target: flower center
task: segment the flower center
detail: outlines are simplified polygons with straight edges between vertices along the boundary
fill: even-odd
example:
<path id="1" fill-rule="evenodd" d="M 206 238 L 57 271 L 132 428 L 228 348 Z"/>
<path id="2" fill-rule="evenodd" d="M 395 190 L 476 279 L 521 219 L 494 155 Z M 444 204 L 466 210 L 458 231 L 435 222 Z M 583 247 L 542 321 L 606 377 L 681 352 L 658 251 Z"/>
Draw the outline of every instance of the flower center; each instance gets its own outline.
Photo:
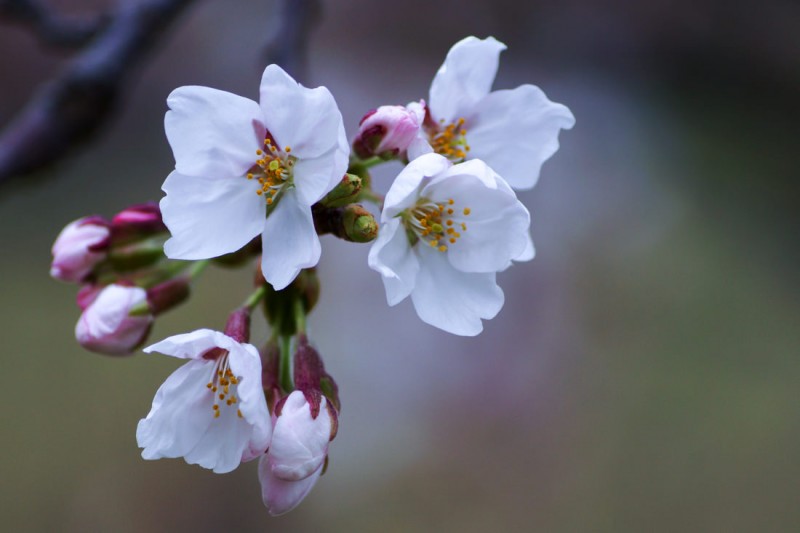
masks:
<path id="1" fill-rule="evenodd" d="M 435 202 L 425 199 L 420 199 L 417 204 L 402 215 L 411 241 L 414 245 L 418 239 L 442 252 L 446 252 L 449 245 L 455 244 L 461 237 L 461 232 L 467 231 L 466 218 L 471 212 L 470 207 L 459 208 L 455 206 L 455 202 L 452 198 L 444 202 Z"/>
<path id="2" fill-rule="evenodd" d="M 247 179 L 256 179 L 261 187 L 255 193 L 266 198 L 267 205 L 271 205 L 278 200 L 281 193 L 292 184 L 293 168 L 296 158 L 290 155 L 291 147 L 287 146 L 282 149 L 275 145 L 269 136 L 264 140 L 264 150 L 259 149 L 255 152 L 258 157 L 255 164 L 247 174 Z"/>
<path id="3" fill-rule="evenodd" d="M 466 139 L 467 130 L 463 128 L 465 121 L 463 118 L 459 118 L 456 122 L 445 125 L 444 119 L 441 120 L 439 127 L 429 132 L 430 143 L 434 151 L 446 157 L 455 163 L 461 162 L 465 160 L 470 149 Z"/>
<path id="4" fill-rule="evenodd" d="M 237 391 L 237 387 L 243 378 L 242 376 L 236 377 L 229 367 L 229 362 L 228 353 L 226 350 L 225 353 L 216 359 L 212 375 L 210 380 L 206 385 L 213 395 L 213 402 L 212 409 L 214 414 L 214 418 L 218 418 L 221 414 L 220 407 L 220 403 L 228 406 L 232 406 L 238 404 Z M 239 418 L 244 417 L 237 406 L 237 414 Z"/>

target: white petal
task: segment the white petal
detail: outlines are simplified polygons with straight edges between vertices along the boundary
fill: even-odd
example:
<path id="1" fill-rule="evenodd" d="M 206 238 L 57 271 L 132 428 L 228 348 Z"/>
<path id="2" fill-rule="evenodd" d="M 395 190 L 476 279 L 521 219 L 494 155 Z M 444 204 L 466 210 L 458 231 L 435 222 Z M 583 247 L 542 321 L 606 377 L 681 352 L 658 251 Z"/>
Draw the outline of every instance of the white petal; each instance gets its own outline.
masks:
<path id="1" fill-rule="evenodd" d="M 466 116 L 477 102 L 489 93 L 497 71 L 500 52 L 506 49 L 505 45 L 492 37 L 482 40 L 472 36 L 459 41 L 451 48 L 443 64 L 434 77 L 430 90 L 429 106 L 433 118 L 437 121 L 442 120 L 449 123 Z"/>
<path id="2" fill-rule="evenodd" d="M 165 130 L 176 161 L 176 169 L 185 175 L 219 178 L 243 176 L 257 159 L 256 150 L 261 148 L 265 135 L 261 109 L 256 102 L 227 92 L 205 87 L 187 86 L 176 89 L 169 95 L 167 102 L 170 109 L 165 115 Z"/>
<path id="3" fill-rule="evenodd" d="M 262 500 L 270 515 L 277 516 L 288 512 L 295 508 L 306 496 L 311 490 L 321 475 L 324 466 L 319 467 L 313 474 L 299 481 L 286 481 L 274 476 L 270 468 L 269 455 L 262 457 L 259 463 L 258 472 L 262 493 Z"/>
<path id="4" fill-rule="evenodd" d="M 339 183 L 347 170 L 347 152 L 338 147 L 320 156 L 314 158 L 298 159 L 293 168 L 295 187 L 300 201 L 307 206 L 311 206 L 320 199 Z"/>
<path id="5" fill-rule="evenodd" d="M 533 241 L 530 232 L 526 232 L 527 241 L 526 246 L 520 255 L 512 259 L 515 261 L 523 262 L 524 261 L 530 261 L 534 259 L 535 255 L 535 249 Z"/>
<path id="6" fill-rule="evenodd" d="M 447 258 L 454 267 L 465 272 L 495 272 L 505 269 L 510 261 L 524 254 L 529 238 L 530 215 L 510 189 L 498 186 L 499 182 L 494 179 L 494 175 L 483 162 L 477 160 L 454 166 L 451 170 L 436 179 L 423 189 L 422 194 L 433 200 L 447 205 L 448 200 L 453 200 L 453 214 L 447 217 L 454 222 L 453 227 L 459 235 L 455 243 L 448 244 Z M 477 167 L 483 174 L 479 175 L 471 173 L 456 173 L 446 175 L 460 167 L 466 170 Z M 465 207 L 470 209 L 469 215 L 465 215 Z"/>
<path id="7" fill-rule="evenodd" d="M 418 157 L 406 165 L 395 179 L 386 195 L 381 220 L 386 223 L 402 211 L 416 203 L 420 186 L 425 178 L 434 176 L 444 171 L 450 166 L 450 162 L 444 157 L 438 154 L 432 153 Z"/>
<path id="8" fill-rule="evenodd" d="M 302 269 L 312 267 L 318 263 L 321 252 L 321 246 L 314 226 L 310 207 L 299 201 L 296 189 L 290 189 L 283 193 L 277 205 L 267 218 L 262 238 L 262 271 L 266 280 L 277 290 L 281 290 L 290 284 Z"/>
<path id="9" fill-rule="evenodd" d="M 503 292 L 496 284 L 495 273 L 467 273 L 457 270 L 450 265 L 445 254 L 429 247 L 421 246 L 418 251 L 422 265 L 411 298 L 418 315 L 424 322 L 456 335 L 473 336 L 479 334 L 482 330 L 481 319 L 489 319 L 494 317 L 502 307 L 504 300 Z"/>
<path id="10" fill-rule="evenodd" d="M 237 251 L 264 230 L 266 206 L 264 198 L 256 194 L 258 182 L 241 177 L 216 179 L 183 175 L 175 171 L 168 176 L 162 187 L 166 195 L 160 202 L 163 220 L 173 236 L 164 244 L 164 252 L 169 258 L 191 260 L 211 258 Z"/>
<path id="11" fill-rule="evenodd" d="M 412 161 L 423 155 L 433 152 L 433 149 L 427 139 L 427 135 L 422 131 L 409 145 L 407 152 L 408 161 Z"/>
<path id="12" fill-rule="evenodd" d="M 515 189 L 530 189 L 537 182 L 542 164 L 558 150 L 558 135 L 561 129 L 570 129 L 576 121 L 569 109 L 561 104 L 551 102 L 539 88 L 532 85 L 524 85 L 512 90 L 494 91 L 477 104 L 474 115 L 468 121 L 467 141 L 471 147 L 470 158 L 483 159 Z"/>
<path id="13" fill-rule="evenodd" d="M 264 124 L 281 148 L 290 147 L 293 154 L 300 159 L 317 157 L 329 151 L 338 145 L 339 136 L 343 126 L 341 114 L 331 93 L 324 86 L 313 89 L 303 87 L 278 66 L 273 64 L 268 66 L 263 73 L 260 92 L 260 103 L 264 117 Z"/>
<path id="14" fill-rule="evenodd" d="M 294 391 L 289 395 L 275 423 L 269 450 L 269 459 L 272 472 L 278 478 L 291 481 L 301 480 L 313 474 L 324 462 L 331 433 L 331 420 L 326 407 L 326 399 L 322 397 L 318 417 L 312 418 L 310 406 L 302 392 Z"/>
<path id="15" fill-rule="evenodd" d="M 142 457 L 146 459 L 172 458 L 184 456 L 192 450 L 207 431 L 213 419 L 211 392 L 205 387 L 212 375 L 214 365 L 212 361 L 197 360 L 186 363 L 170 375 L 158 390 L 153 401 L 151 410 L 145 419 L 140 420 L 137 429 L 136 436 L 139 447 L 143 448 Z"/>
<path id="16" fill-rule="evenodd" d="M 272 421 L 268 409 L 262 385 L 262 369 L 260 356 L 257 349 L 252 345 L 235 343 L 229 349 L 229 360 L 231 371 L 240 380 L 235 390 L 239 401 L 238 405 L 244 419 L 252 426 L 247 448 L 243 452 L 242 460 L 246 461 L 262 455 L 268 448 L 272 434 Z"/>
<path id="17" fill-rule="evenodd" d="M 419 269 L 419 263 L 409 244 L 408 238 L 399 218 L 395 218 L 390 220 L 381 227 L 378 237 L 369 252 L 368 265 L 382 275 L 388 305 L 393 306 L 407 297 L 413 289 Z"/>
<path id="18" fill-rule="evenodd" d="M 189 359 L 200 359 L 208 351 L 215 347 L 219 347 L 228 341 L 233 342 L 233 340 L 220 332 L 208 329 L 200 329 L 189 333 L 176 335 L 167 338 L 143 349 L 145 353 L 157 352 L 178 358 Z"/>
<path id="19" fill-rule="evenodd" d="M 190 464 L 196 464 L 204 468 L 210 469 L 217 473 L 227 473 L 237 468 L 245 456 L 249 456 L 248 448 L 253 427 L 244 419 L 237 416 L 236 405 L 228 406 L 221 402 L 219 406 L 222 415 L 215 419 L 212 414 L 208 415 L 211 421 L 208 425 L 206 430 L 191 450 L 184 454 L 185 461 Z M 210 400 L 205 407 L 208 413 L 212 413 Z"/>

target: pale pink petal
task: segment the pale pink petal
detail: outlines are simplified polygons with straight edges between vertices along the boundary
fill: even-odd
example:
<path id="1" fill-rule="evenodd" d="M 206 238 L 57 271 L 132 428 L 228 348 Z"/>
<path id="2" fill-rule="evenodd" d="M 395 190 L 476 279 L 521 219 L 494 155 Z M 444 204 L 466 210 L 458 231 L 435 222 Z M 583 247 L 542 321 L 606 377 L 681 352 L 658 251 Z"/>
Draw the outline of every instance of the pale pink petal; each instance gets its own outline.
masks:
<path id="1" fill-rule="evenodd" d="M 264 455 L 259 462 L 258 472 L 262 493 L 262 500 L 270 515 L 275 516 L 284 514 L 292 510 L 304 499 L 314 486 L 321 475 L 324 466 L 319 467 L 313 474 L 299 481 L 286 481 L 275 476 L 270 469 L 269 455 Z"/>
<path id="2" fill-rule="evenodd" d="M 444 62 L 434 77 L 430 90 L 429 108 L 435 121 L 443 120 L 447 123 L 453 122 L 460 118 L 465 118 L 476 103 L 489 93 L 498 68 L 500 52 L 506 49 L 505 45 L 491 37 L 482 40 L 471 36 L 458 42 L 450 49 Z"/>
<path id="3" fill-rule="evenodd" d="M 386 294 L 388 305 L 393 306 L 407 297 L 411 292 L 415 284 L 417 273 L 420 267 L 418 259 L 412 250 L 404 227 L 398 217 L 390 220 L 381 227 L 378 237 L 370 249 L 368 260 L 369 267 L 381 274 Z"/>
<path id="4" fill-rule="evenodd" d="M 266 280 L 278 291 L 290 285 L 301 269 L 313 267 L 318 263 L 321 252 L 321 246 L 314 226 L 310 207 L 301 202 L 295 189 L 290 188 L 282 194 L 277 205 L 267 218 L 262 238 L 262 271 Z"/>
<path id="5" fill-rule="evenodd" d="M 556 152 L 559 146 L 558 136 L 561 129 L 570 129 L 576 121 L 569 109 L 561 104 L 550 102 L 538 86 L 524 85 L 512 90 L 503 90 L 493 92 L 477 103 L 474 112 L 467 125 L 467 141 L 471 147 L 470 158 L 483 159 L 515 189 L 528 189 L 536 185 L 542 164 Z"/>
<path id="6" fill-rule="evenodd" d="M 165 130 L 175 158 L 177 171 L 187 175 L 215 178 L 229 178 L 243 176 L 257 159 L 256 150 L 262 147 L 265 134 L 261 110 L 256 102 L 227 92 L 205 87 L 188 86 L 178 88 L 169 95 L 167 102 L 170 109 L 165 115 Z"/>
<path id="7" fill-rule="evenodd" d="M 241 177 L 217 179 L 183 175 L 175 171 L 168 176 L 162 187 L 166 195 L 160 202 L 163 220 L 173 236 L 164 244 L 164 252 L 169 258 L 193 260 L 211 258 L 237 251 L 264 230 L 266 206 L 263 197 L 257 195 L 258 182 Z"/>
<path id="8" fill-rule="evenodd" d="M 319 414 L 313 419 L 309 404 L 301 391 L 294 391 L 287 398 L 275 423 L 269 450 L 269 459 L 272 472 L 278 478 L 291 481 L 301 480 L 313 474 L 323 463 L 327 454 L 331 433 L 332 422 L 326 406 L 326 399 L 322 396 Z"/>
<path id="9" fill-rule="evenodd" d="M 149 313 L 130 317 L 130 310 L 147 302 L 147 295 L 144 289 L 137 287 L 130 287 L 113 284 L 104 288 L 85 309 L 76 325 L 75 332 L 76 339 L 85 349 L 110 355 L 122 355 L 130 353 L 145 340 L 153 321 L 153 316 Z"/>
<path id="10" fill-rule="evenodd" d="M 499 312 L 504 302 L 503 291 L 496 285 L 496 273 L 465 273 L 454 268 L 449 262 L 445 254 L 433 248 L 422 246 L 417 248 L 423 265 L 417 277 L 416 285 L 411 296 L 417 314 L 423 321 L 440 329 L 456 335 L 473 336 L 479 334 L 482 330 L 481 319 L 491 319 Z"/>
<path id="11" fill-rule="evenodd" d="M 263 73 L 260 91 L 260 104 L 264 117 L 264 123 L 267 129 L 281 148 L 290 147 L 291 153 L 301 159 L 318 157 L 336 147 L 343 124 L 341 114 L 331 93 L 324 87 L 309 89 L 299 84 L 280 67 L 274 64 L 268 66 Z"/>

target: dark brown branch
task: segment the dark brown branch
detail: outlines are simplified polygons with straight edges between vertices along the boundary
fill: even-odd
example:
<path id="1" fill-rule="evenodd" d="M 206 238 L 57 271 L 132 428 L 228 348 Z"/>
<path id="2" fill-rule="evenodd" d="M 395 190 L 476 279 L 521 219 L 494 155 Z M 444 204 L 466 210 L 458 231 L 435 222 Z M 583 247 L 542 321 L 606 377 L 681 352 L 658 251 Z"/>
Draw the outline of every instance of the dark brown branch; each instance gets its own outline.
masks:
<path id="1" fill-rule="evenodd" d="M 274 63 L 279 65 L 297 80 L 303 82 L 306 78 L 308 36 L 321 18 L 321 5 L 320 0 L 278 0 L 276 12 L 265 50 L 265 58 L 268 63 Z"/>
<path id="2" fill-rule="evenodd" d="M 108 17 L 104 15 L 97 16 L 90 19 L 67 18 L 54 13 L 52 9 L 37 0 L 0 0 L 0 16 L 6 20 L 30 27 L 45 45 L 62 48 L 79 48 L 85 45 L 99 33 L 108 22 Z"/>
<path id="3" fill-rule="evenodd" d="M 129 75 L 154 46 L 165 31 L 183 10 L 195 0 L 141 0 L 137 2 L 121 2 L 109 23 L 67 68 L 64 72 L 35 95 L 15 119 L 0 135 L 0 185 L 13 177 L 30 173 L 60 160 L 73 148 L 90 140 L 108 120 L 121 95 L 127 87 Z"/>

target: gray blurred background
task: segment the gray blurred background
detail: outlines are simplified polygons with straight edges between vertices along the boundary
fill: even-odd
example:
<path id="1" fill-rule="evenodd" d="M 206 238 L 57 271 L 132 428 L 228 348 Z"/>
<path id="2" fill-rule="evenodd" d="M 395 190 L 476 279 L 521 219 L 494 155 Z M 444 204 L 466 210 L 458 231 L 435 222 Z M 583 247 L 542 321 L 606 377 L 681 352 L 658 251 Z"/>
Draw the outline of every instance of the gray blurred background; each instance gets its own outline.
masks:
<path id="1" fill-rule="evenodd" d="M 120 112 L 98 141 L 58 167 L 0 188 L 0 312 L 5 370 L 1 373 L 0 517 L 5 531 L 183 531 L 800 531 L 800 329 L 798 229 L 800 110 L 800 6 L 789 0 L 732 3 L 712 0 L 635 2 L 477 0 L 470 2 L 327 0 L 321 24 L 310 40 L 308 85 L 327 85 L 339 103 L 351 139 L 363 113 L 379 105 L 422 99 L 449 46 L 466 35 L 494 36 L 507 44 L 495 88 L 533 83 L 572 109 L 578 124 L 561 135 L 561 149 L 544 167 L 538 187 L 519 196 L 530 209 L 538 258 L 498 276 L 506 295 L 505 307 L 478 338 L 457 338 L 419 322 L 409 301 L 387 308 L 379 276 L 366 267 L 367 246 L 323 238 L 322 300 L 310 319 L 311 335 L 340 386 L 343 408 L 328 472 L 303 504 L 288 516 L 270 519 L 261 503 L 255 463 L 222 477 L 177 460 L 142 461 L 134 436 L 137 421 L 148 412 L 155 390 L 179 362 L 157 355 L 115 359 L 84 352 L 73 339 L 75 288 L 48 279 L 49 247 L 63 225 L 87 213 L 110 215 L 128 204 L 161 197 L 160 185 L 174 164 L 162 127 L 166 95 L 180 85 L 207 85 L 256 98 L 272 2 L 228 0 L 198 2 L 135 77 Z M 0 124 L 6 124 L 34 91 L 68 62 L 70 54 L 45 49 L 23 28 L 2 24 L 0 35 Z M 209 269 L 188 304 L 159 320 L 152 339 L 203 327 L 222 327 L 227 313 L 249 291 L 250 273 Z M 109 2 L 72 0 L 50 4 L 78 15 Z M 386 189 L 398 165 L 379 173 L 378 188 Z M 254 341 L 267 338 L 261 326 Z"/>

